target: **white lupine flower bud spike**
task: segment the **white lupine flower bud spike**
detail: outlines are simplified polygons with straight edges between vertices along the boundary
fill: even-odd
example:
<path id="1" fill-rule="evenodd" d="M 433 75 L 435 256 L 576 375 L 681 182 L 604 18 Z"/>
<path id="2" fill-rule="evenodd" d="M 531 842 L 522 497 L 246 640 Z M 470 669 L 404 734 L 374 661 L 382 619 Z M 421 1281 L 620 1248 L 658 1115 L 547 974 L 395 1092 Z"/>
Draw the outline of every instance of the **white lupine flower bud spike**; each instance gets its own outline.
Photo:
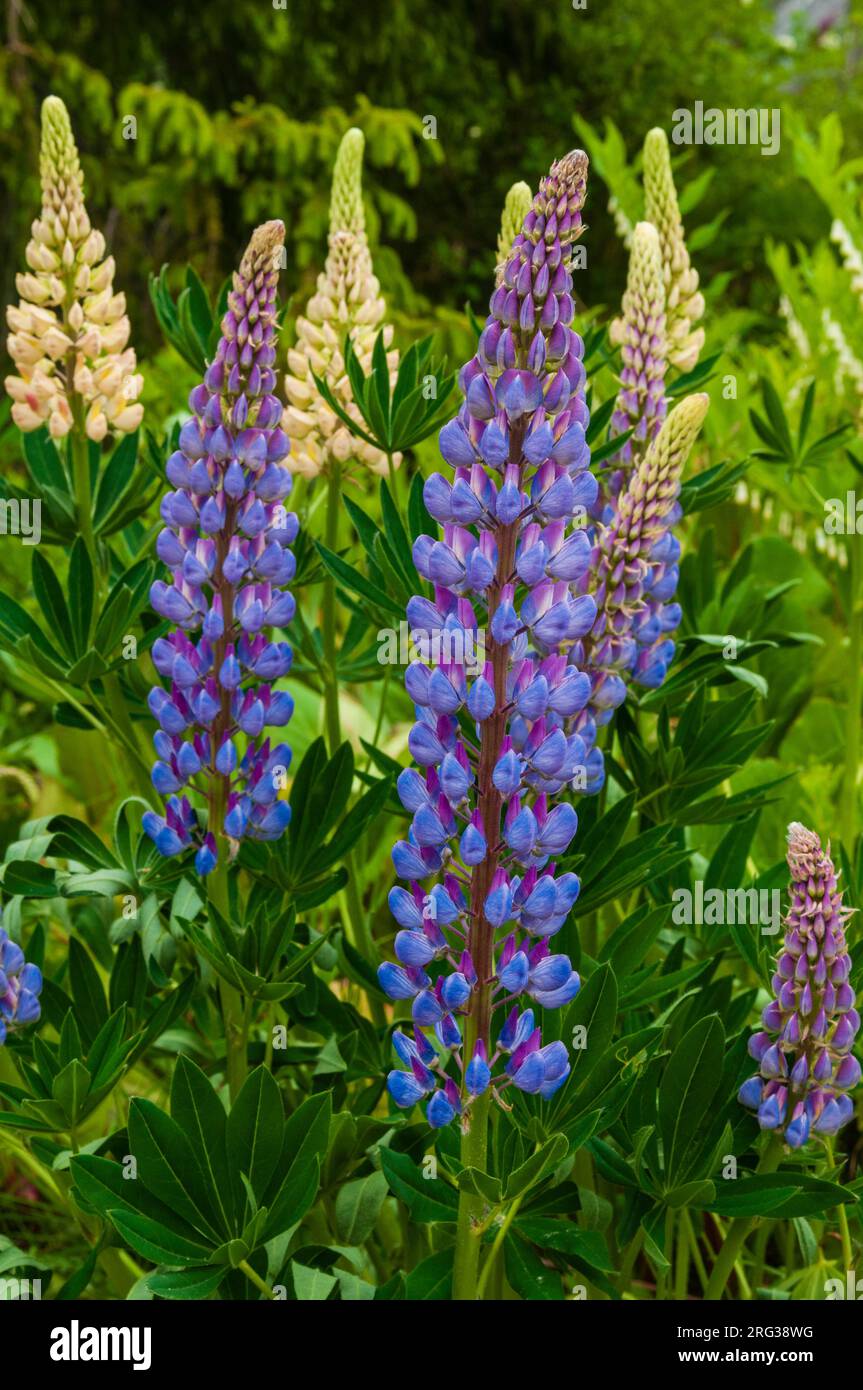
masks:
<path id="1" fill-rule="evenodd" d="M 672 172 L 667 137 L 662 128 L 653 128 L 646 136 L 644 147 L 645 218 L 656 227 L 659 234 L 666 294 L 665 310 L 669 361 L 682 372 L 691 371 L 696 364 L 704 341 L 704 330 L 693 327 L 704 314 L 704 300 L 699 290 L 699 277 L 689 258 Z"/>
<path id="2" fill-rule="evenodd" d="M 330 461 L 340 465 L 355 459 L 380 476 L 388 473 L 386 455 L 350 432 L 318 394 L 312 373 L 324 379 L 343 408 L 363 428 L 363 421 L 354 400 L 345 368 L 343 346 L 349 334 L 359 365 L 369 374 L 376 335 L 383 329 L 391 387 L 395 382 L 399 354 L 392 348 L 393 326 L 384 324 L 386 308 L 373 267 L 365 229 L 361 181 L 364 138 L 360 130 L 352 127 L 342 139 L 333 171 L 327 260 L 305 312 L 296 322 L 297 342 L 289 352 L 285 389 L 287 400 L 282 426 L 292 442 L 288 465 L 295 474 L 312 478 L 327 470 Z M 401 454 L 393 455 L 394 468 L 401 463 Z"/>
<path id="3" fill-rule="evenodd" d="M 60 99 L 51 95 L 43 102 L 40 159 L 42 207 L 24 256 L 31 271 L 15 277 L 20 304 L 6 309 L 10 333 L 7 345 L 18 375 L 6 377 L 5 387 L 13 402 L 12 416 L 20 429 L 30 432 L 46 424 L 53 439 L 63 439 L 77 418 L 83 418 L 88 437 L 98 443 L 109 432 L 120 434 L 136 430 L 144 409 L 135 399 L 143 385 L 133 349 L 127 346 L 130 331 L 123 294 L 113 295 L 114 258 L 97 265 L 105 250 L 104 237 L 91 229 L 83 198 L 83 176 L 67 110 Z M 80 413 L 75 410 L 73 396 L 81 397 Z"/>

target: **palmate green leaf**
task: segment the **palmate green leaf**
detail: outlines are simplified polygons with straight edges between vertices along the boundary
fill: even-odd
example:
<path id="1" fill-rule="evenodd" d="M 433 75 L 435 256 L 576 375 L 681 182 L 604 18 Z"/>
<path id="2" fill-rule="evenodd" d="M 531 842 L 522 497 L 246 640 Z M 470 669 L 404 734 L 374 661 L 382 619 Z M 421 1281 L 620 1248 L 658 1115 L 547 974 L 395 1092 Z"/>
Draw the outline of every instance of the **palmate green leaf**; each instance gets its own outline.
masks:
<path id="1" fill-rule="evenodd" d="M 69 604 L 76 654 L 81 657 L 87 651 L 91 626 L 94 598 L 94 580 L 91 561 L 84 541 L 80 536 L 73 545 L 70 558 L 68 578 Z"/>
<path id="2" fill-rule="evenodd" d="M 340 1189 L 336 1198 L 334 1211 L 337 1237 L 345 1245 L 361 1245 L 372 1233 L 389 1190 L 387 1180 L 382 1172 L 374 1171 L 367 1175 L 344 1184 Z"/>
<path id="3" fill-rule="evenodd" d="M 120 1163 L 92 1155 L 78 1154 L 70 1160 L 70 1170 L 74 1184 L 73 1193 L 84 1211 L 94 1211 L 106 1218 L 109 1210 L 143 1215 L 190 1242 L 202 1241 L 202 1233 L 185 1221 L 175 1209 L 159 1200 L 139 1179 L 127 1179 Z"/>
<path id="4" fill-rule="evenodd" d="M 423 490 L 423 479 L 417 472 L 412 479 L 408 501 L 408 522 L 411 541 L 415 541 L 422 534 L 433 534 L 434 522 L 424 503 Z"/>
<path id="5" fill-rule="evenodd" d="M 207 1259 L 210 1252 L 208 1246 L 187 1240 L 150 1218 L 139 1213 L 120 1210 L 109 1210 L 107 1215 L 122 1238 L 139 1254 L 157 1264 L 186 1265 L 198 1266 Z"/>
<path id="6" fill-rule="evenodd" d="M 326 1301 L 337 1287 L 338 1281 L 334 1276 L 328 1274 L 322 1270 L 308 1267 L 292 1261 L 291 1270 L 295 1295 L 298 1301 Z"/>
<path id="7" fill-rule="evenodd" d="M 153 1103 L 136 1097 L 130 1104 L 128 1127 L 131 1151 L 137 1160 L 139 1181 L 155 1196 L 216 1245 L 223 1239 L 219 1228 L 216 1202 L 189 1140 L 177 1124 Z"/>
<path id="8" fill-rule="evenodd" d="M 197 1267 L 190 1267 L 182 1270 L 158 1271 L 148 1276 L 146 1280 L 146 1286 L 156 1297 L 174 1300 L 193 1301 L 205 1300 L 217 1291 L 227 1275 L 228 1269 L 206 1265 Z"/>
<path id="9" fill-rule="evenodd" d="M 515 1292 L 524 1300 L 562 1301 L 564 1296 L 560 1274 L 546 1266 L 532 1246 L 519 1236 L 510 1231 L 505 1238 L 504 1247 L 505 1268 L 507 1280 Z"/>
<path id="10" fill-rule="evenodd" d="M 64 1114 L 69 1127 L 74 1127 L 82 1118 L 84 1105 L 90 1089 L 90 1074 L 83 1063 L 74 1057 L 54 1079 L 53 1095 Z"/>
<path id="11" fill-rule="evenodd" d="M 569 1220 L 560 1220 L 519 1214 L 515 1227 L 518 1233 L 540 1248 L 557 1252 L 566 1256 L 576 1256 L 587 1264 L 604 1272 L 611 1272 L 614 1268 L 605 1239 L 599 1231 L 582 1229 Z"/>
<path id="12" fill-rule="evenodd" d="M 446 1301 L 452 1298 L 454 1251 L 451 1247 L 427 1257 L 417 1265 L 406 1277 L 404 1285 L 404 1298 L 414 1301 Z"/>
<path id="13" fill-rule="evenodd" d="M 71 990 L 79 1022 L 85 1043 L 91 1043 L 109 1016 L 104 990 L 98 972 L 87 951 L 76 938 L 72 937 L 69 942 L 69 973 Z"/>
<path id="14" fill-rule="evenodd" d="M 358 841 L 372 823 L 383 810 L 393 789 L 394 778 L 384 777 L 375 781 L 348 812 L 330 840 L 315 858 L 316 871 L 320 871 L 341 860 Z"/>
<path id="15" fill-rule="evenodd" d="M 501 1202 L 503 1194 L 503 1186 L 500 1178 L 473 1167 L 465 1167 L 458 1173 L 458 1186 L 460 1191 L 465 1191 L 481 1197 L 491 1205 L 497 1205 Z"/>
<path id="16" fill-rule="evenodd" d="M 231 1181 L 226 1142 L 227 1116 L 225 1109 L 206 1075 L 193 1061 L 181 1054 L 177 1060 L 171 1084 L 170 1102 L 171 1116 L 187 1137 L 195 1153 L 217 1207 L 221 1230 L 231 1229 Z"/>
<path id="17" fill-rule="evenodd" d="M 329 1091 L 312 1096 L 293 1112 L 284 1127 L 281 1152 L 268 1188 L 262 1197 L 269 1214 L 261 1240 L 269 1240 L 295 1225 L 311 1206 L 317 1193 L 321 1166 L 326 1149 L 331 1119 L 332 1097 Z"/>
<path id="18" fill-rule="evenodd" d="M 46 865 L 23 860 L 14 860 L 1 867 L 0 874 L 6 892 L 11 895 L 16 895 L 26 898 L 52 898 L 58 896 L 58 890 L 55 871 Z"/>
<path id="19" fill-rule="evenodd" d="M 380 1151 L 381 1167 L 393 1193 L 407 1205 L 414 1220 L 421 1222 L 443 1221 L 456 1222 L 458 1205 L 458 1194 L 449 1184 L 440 1179 L 424 1179 L 420 1165 L 408 1155 L 382 1147 Z"/>
<path id="20" fill-rule="evenodd" d="M 725 835 L 712 856 L 704 881 L 705 892 L 713 888 L 733 889 L 743 883 L 749 854 L 760 816 L 760 809 L 734 823 Z"/>
<path id="21" fill-rule="evenodd" d="M 601 964 L 608 961 L 618 978 L 625 979 L 642 964 L 659 933 L 670 920 L 671 904 L 651 909 L 649 904 L 643 904 L 632 912 L 615 928 L 601 948 L 598 958 Z"/>
<path id="22" fill-rule="evenodd" d="M 227 1121 L 226 1136 L 227 1160 L 234 1174 L 245 1174 L 257 1199 L 262 1202 L 282 1150 L 284 1114 L 280 1090 L 270 1071 L 261 1065 L 249 1074 L 234 1103 Z"/>
<path id="23" fill-rule="evenodd" d="M 320 1181 L 320 1164 L 317 1157 L 304 1157 L 295 1161 L 281 1185 L 270 1207 L 266 1209 L 266 1218 L 259 1233 L 260 1242 L 267 1242 L 294 1228 L 311 1208 L 317 1195 Z"/>
<path id="24" fill-rule="evenodd" d="M 105 530 L 113 512 L 120 505 L 136 471 L 139 440 L 139 431 L 124 436 L 116 446 L 100 479 L 93 510 L 93 521 L 96 534 L 100 534 Z"/>
<path id="25" fill-rule="evenodd" d="M 367 600 L 378 609 L 402 619 L 403 615 L 403 607 L 397 603 L 384 591 L 376 587 L 358 571 L 321 543 L 316 540 L 315 547 L 328 572 L 340 583 Z"/>
<path id="26" fill-rule="evenodd" d="M 362 429 L 336 398 L 327 382 L 312 370 L 311 374 L 318 392 L 328 405 L 352 434 L 362 439 L 371 446 L 386 452 L 386 440 L 382 441 L 372 433 Z M 352 381 L 352 387 L 354 399 L 365 419 L 363 393 L 359 394 L 356 386 Z M 346 367 L 349 367 L 349 358 L 345 356 Z M 355 354 L 349 355 L 355 359 Z"/>
<path id="27" fill-rule="evenodd" d="M 567 1155 L 569 1146 L 566 1136 L 559 1134 L 554 1135 L 523 1163 L 508 1175 L 505 1186 L 505 1199 L 509 1201 L 527 1192 L 551 1172 Z"/>
<path id="28" fill-rule="evenodd" d="M 779 1219 L 798 1217 L 818 1216 L 840 1205 L 855 1205 L 859 1198 L 846 1187 L 802 1172 L 781 1172 L 740 1176 L 735 1180 L 718 1183 L 716 1199 L 700 1204 L 723 1218 L 744 1218 L 757 1215 Z"/>
<path id="29" fill-rule="evenodd" d="M 61 644 L 66 655 L 71 659 L 76 655 L 76 642 L 68 609 L 64 595 L 54 570 L 38 549 L 34 548 L 32 559 L 31 575 L 33 591 L 48 627 Z"/>
<path id="30" fill-rule="evenodd" d="M 721 1078 L 724 1055 L 724 1035 L 721 1023 L 714 1014 L 699 1021 L 683 1038 L 665 1068 L 657 1099 L 657 1111 L 663 1144 L 665 1178 L 669 1189 L 673 1189 L 677 1175 L 688 1167 L 688 1150 L 715 1095 Z"/>

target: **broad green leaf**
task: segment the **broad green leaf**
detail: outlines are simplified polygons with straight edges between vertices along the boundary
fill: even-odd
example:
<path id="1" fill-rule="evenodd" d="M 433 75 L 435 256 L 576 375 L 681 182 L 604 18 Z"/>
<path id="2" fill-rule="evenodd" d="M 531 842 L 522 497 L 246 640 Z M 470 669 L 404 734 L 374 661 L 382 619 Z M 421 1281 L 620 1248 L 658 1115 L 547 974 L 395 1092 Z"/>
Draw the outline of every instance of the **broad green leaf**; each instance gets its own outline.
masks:
<path id="1" fill-rule="evenodd" d="M 423 1178 L 422 1165 L 408 1155 L 382 1147 L 380 1151 L 381 1166 L 393 1193 L 406 1203 L 414 1219 L 421 1222 L 441 1221 L 456 1222 L 459 1196 L 454 1189 L 441 1179 Z"/>
<path id="2" fill-rule="evenodd" d="M 716 1093 L 721 1078 L 724 1052 L 724 1035 L 721 1023 L 714 1014 L 699 1021 L 683 1038 L 666 1066 L 659 1089 L 657 1107 L 664 1154 L 664 1165 L 667 1187 L 672 1188 L 677 1185 L 677 1178 L 689 1167 L 688 1150 Z"/>
<path id="3" fill-rule="evenodd" d="M 511 1232 L 505 1237 L 504 1250 L 506 1277 L 513 1290 L 524 1300 L 563 1301 L 562 1277 L 557 1271 L 549 1269 L 541 1260 L 534 1249 L 520 1237 Z"/>
<path id="4" fill-rule="evenodd" d="M 261 1065 L 249 1074 L 233 1105 L 228 1119 L 226 1136 L 228 1161 L 235 1174 L 244 1173 L 248 1178 L 256 1197 L 262 1200 L 281 1153 L 284 1128 L 284 1114 L 281 1093 L 270 1071 Z"/>
<path id="5" fill-rule="evenodd" d="M 345 1184 L 341 1187 L 336 1198 L 334 1211 L 337 1237 L 345 1245 L 361 1245 L 369 1236 L 375 1227 L 381 1208 L 389 1190 L 387 1180 L 382 1172 L 374 1171 L 367 1175 Z"/>

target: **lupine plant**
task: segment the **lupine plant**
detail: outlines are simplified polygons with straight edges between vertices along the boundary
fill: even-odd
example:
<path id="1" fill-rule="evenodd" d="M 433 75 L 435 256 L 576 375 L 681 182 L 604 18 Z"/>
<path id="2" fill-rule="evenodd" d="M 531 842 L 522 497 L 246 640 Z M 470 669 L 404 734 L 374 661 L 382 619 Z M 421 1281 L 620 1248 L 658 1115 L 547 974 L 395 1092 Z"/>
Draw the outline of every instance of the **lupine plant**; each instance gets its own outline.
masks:
<path id="1" fill-rule="evenodd" d="M 584 243 L 589 157 L 576 149 L 549 167 L 501 170 L 506 204 L 473 255 L 489 281 L 489 314 L 448 307 L 419 331 L 377 232 L 394 193 L 360 177 L 366 137 L 380 159 L 379 108 L 329 112 L 319 134 L 322 163 L 337 146 L 317 289 L 303 284 L 313 213 L 296 230 L 276 180 L 258 186 L 252 230 L 223 259 L 239 267 L 221 288 L 204 267 L 151 266 L 151 302 L 167 346 L 139 372 L 111 243 L 117 219 L 88 214 L 69 112 L 55 96 L 42 107 L 41 198 L 9 317 L 11 462 L 0 497 L 10 516 L 38 497 L 45 523 L 28 578 L 15 563 L 0 602 L 0 667 L 15 713 L 0 774 L 28 792 L 31 810 L 6 820 L 0 881 L 0 1217 L 0 1273 L 39 1270 L 45 1297 L 251 1301 L 820 1299 L 860 1258 L 856 910 L 863 896 L 857 776 L 798 777 L 797 707 L 812 704 L 826 740 L 823 690 L 797 684 L 799 668 L 843 669 L 816 570 L 788 573 L 789 549 L 737 545 L 735 490 L 748 467 L 788 465 L 790 485 L 850 441 L 817 381 L 801 384 L 796 444 L 774 385 L 750 408 L 759 459 L 740 458 L 720 380 L 758 381 L 759 371 L 713 376 L 724 343 L 720 285 L 701 282 L 683 228 L 698 200 L 660 128 L 647 133 L 639 183 L 619 139 L 586 128 L 625 239 L 612 312 L 598 309 Z M 837 274 L 858 281 L 850 169 L 830 178 Z M 788 258 L 769 250 L 789 306 L 812 309 Z"/>

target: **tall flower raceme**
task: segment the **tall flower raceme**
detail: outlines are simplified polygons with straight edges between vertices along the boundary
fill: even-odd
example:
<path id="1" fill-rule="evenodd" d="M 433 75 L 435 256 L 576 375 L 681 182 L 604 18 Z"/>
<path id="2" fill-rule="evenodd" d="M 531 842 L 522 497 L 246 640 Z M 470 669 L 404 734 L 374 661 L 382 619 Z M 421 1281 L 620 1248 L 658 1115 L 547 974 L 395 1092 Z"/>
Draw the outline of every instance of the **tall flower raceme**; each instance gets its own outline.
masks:
<path id="1" fill-rule="evenodd" d="M 511 253 L 513 243 L 522 230 L 524 220 L 530 209 L 532 201 L 531 189 L 526 182 L 520 181 L 512 185 L 506 194 L 497 244 L 497 284 L 502 280 L 506 263 Z"/>
<path id="2" fill-rule="evenodd" d="M 564 1043 L 543 1044 L 529 1001 L 556 1008 L 574 998 L 580 982 L 567 957 L 549 948 L 579 894 L 579 878 L 554 869 L 576 832 L 577 816 L 570 803 L 553 801 L 586 757 L 581 736 L 564 732 L 564 721 L 586 705 L 591 682 L 567 657 L 568 648 L 591 630 L 597 609 L 592 597 L 573 595 L 570 585 L 589 565 L 590 541 L 570 524 L 577 509 L 592 506 L 598 487 L 588 468 L 583 344 L 574 330 L 570 251 L 581 232 L 588 163 L 580 150 L 557 162 L 543 179 L 510 253 L 474 358 L 461 370 L 462 409 L 440 433 L 441 454 L 454 471 L 453 482 L 436 472 L 424 485 L 425 506 L 443 528 L 442 537 L 420 536 L 413 549 L 417 570 L 434 585 L 434 600 L 416 597 L 408 605 L 408 621 L 440 661 L 412 663 L 405 678 L 418 715 L 408 741 L 415 764 L 397 780 L 402 803 L 413 816 L 408 838 L 396 844 L 392 858 L 400 884 L 390 892 L 398 963 L 382 964 L 378 977 L 390 998 L 411 1001 L 413 1034 L 396 1031 L 393 1044 L 405 1068 L 389 1073 L 389 1090 L 398 1105 L 407 1107 L 426 1097 L 428 1123 L 439 1127 L 468 1112 L 487 1091 L 497 1099 L 509 1085 L 547 1098 L 565 1081 L 570 1065 Z M 461 653 L 473 650 L 480 627 L 485 633 L 485 666 L 469 677 Z M 460 1086 L 445 1072 L 453 1054 L 461 1074 Z"/>
<path id="3" fill-rule="evenodd" d="M 660 239 L 665 287 L 665 311 L 669 362 L 682 372 L 690 371 L 696 363 L 705 338 L 704 329 L 694 327 L 704 312 L 704 299 L 699 290 L 699 277 L 689 258 L 672 172 L 667 138 L 662 128 L 653 128 L 646 136 L 643 155 L 645 202 L 645 216 L 657 229 Z"/>
<path id="4" fill-rule="evenodd" d="M 612 321 L 609 331 L 610 342 L 621 350 L 620 387 L 611 421 L 612 435 L 633 431 L 609 464 L 614 470 L 608 480 L 611 495 L 617 495 L 635 461 L 657 434 L 666 415 L 665 382 L 666 367 L 665 294 L 659 233 L 651 223 L 639 221 L 634 230 L 630 252 L 627 283 L 619 317 Z"/>
<path id="5" fill-rule="evenodd" d="M 590 672 L 592 685 L 590 701 L 585 713 L 574 722 L 577 729 L 585 718 L 603 725 L 625 698 L 628 679 L 652 689 L 662 684 L 675 649 L 670 634 L 680 623 L 680 605 L 671 601 L 677 585 L 679 546 L 670 529 L 681 514 L 678 500 L 682 471 L 709 408 L 709 397 L 703 392 L 684 398 L 665 420 L 657 436 L 635 468 L 615 504 L 613 520 L 601 528 L 588 573 L 579 583 L 579 588 L 591 587 L 597 606 L 597 617 L 591 633 L 575 654 Z"/>
<path id="6" fill-rule="evenodd" d="M 344 342 L 348 336 L 363 372 L 370 373 L 374 342 L 383 329 L 391 387 L 395 385 L 398 351 L 391 348 L 393 326 L 384 324 L 386 308 L 373 267 L 366 233 L 362 196 L 362 167 L 364 136 L 358 128 L 351 128 L 341 141 L 333 173 L 327 258 L 315 292 L 296 323 L 297 343 L 288 353 L 289 371 L 285 378 L 286 405 L 282 426 L 291 441 L 290 469 L 303 477 L 314 477 L 354 458 L 379 475 L 388 474 L 386 455 L 348 430 L 318 393 L 312 373 L 325 380 L 343 409 L 362 427 L 362 418 L 354 401 L 344 359 Z M 399 466 L 401 454 L 395 454 L 392 465 Z"/>
<path id="7" fill-rule="evenodd" d="M 127 346 L 130 332 L 123 293 L 113 293 L 114 259 L 106 256 L 103 233 L 91 227 L 83 196 L 83 176 L 66 106 L 58 97 L 50 96 L 43 102 L 40 165 L 43 205 L 25 252 L 29 271 L 16 277 L 19 303 L 6 309 L 10 335 L 6 343 L 18 375 L 6 377 L 5 388 L 13 401 L 12 416 L 21 430 L 32 431 L 46 424 L 53 439 L 64 438 L 76 424 L 98 443 L 109 433 L 132 433 L 142 421 L 143 407 L 137 400 L 143 385 L 133 348 Z"/>
<path id="8" fill-rule="evenodd" d="M 194 415 L 181 428 L 178 448 L 165 467 L 173 489 L 162 500 L 158 553 L 171 572 L 170 582 L 156 581 L 150 591 L 153 609 L 178 626 L 152 646 L 153 664 L 170 685 L 153 688 L 148 703 L 158 725 L 153 784 L 168 799 L 165 817 L 147 812 L 143 826 L 163 854 L 171 857 L 195 843 L 197 871 L 204 876 L 245 836 L 263 841 L 280 837 L 290 818 L 290 807 L 278 796 L 291 755 L 288 745 L 260 738 L 265 728 L 286 726 L 294 710 L 291 695 L 272 686 L 291 669 L 291 648 L 272 633 L 290 623 L 296 604 L 286 588 L 296 569 L 289 547 L 298 533 L 297 517 L 283 507 L 293 482 L 285 461 L 290 444 L 280 425 L 282 407 L 276 395 L 276 293 L 284 224 L 275 220 L 256 228 L 234 279 L 215 357 L 189 401 Z M 186 792 L 189 787 L 207 796 L 208 821 L 203 833 Z"/>
<path id="9" fill-rule="evenodd" d="M 861 1023 L 849 978 L 852 964 L 844 930 L 853 910 L 843 905 L 829 848 L 823 849 L 818 835 L 796 822 L 789 825 L 787 859 L 791 880 L 785 935 L 772 980 L 775 996 L 762 1013 L 763 1029 L 751 1037 L 748 1050 L 759 1066 L 758 1073 L 743 1084 L 738 1099 L 756 1112 L 760 1128 L 780 1134 L 789 1147 L 801 1148 L 812 1135 L 834 1135 L 854 1114 L 849 1092 L 861 1079 L 861 1066 L 851 1051 Z"/>
<path id="10" fill-rule="evenodd" d="M 35 964 L 27 962 L 20 946 L 12 940 L 4 929 L 0 926 L 0 1047 L 4 1044 L 9 1034 L 27 1025 L 38 1021 L 41 1011 L 39 998 L 42 988 L 42 974 Z"/>

